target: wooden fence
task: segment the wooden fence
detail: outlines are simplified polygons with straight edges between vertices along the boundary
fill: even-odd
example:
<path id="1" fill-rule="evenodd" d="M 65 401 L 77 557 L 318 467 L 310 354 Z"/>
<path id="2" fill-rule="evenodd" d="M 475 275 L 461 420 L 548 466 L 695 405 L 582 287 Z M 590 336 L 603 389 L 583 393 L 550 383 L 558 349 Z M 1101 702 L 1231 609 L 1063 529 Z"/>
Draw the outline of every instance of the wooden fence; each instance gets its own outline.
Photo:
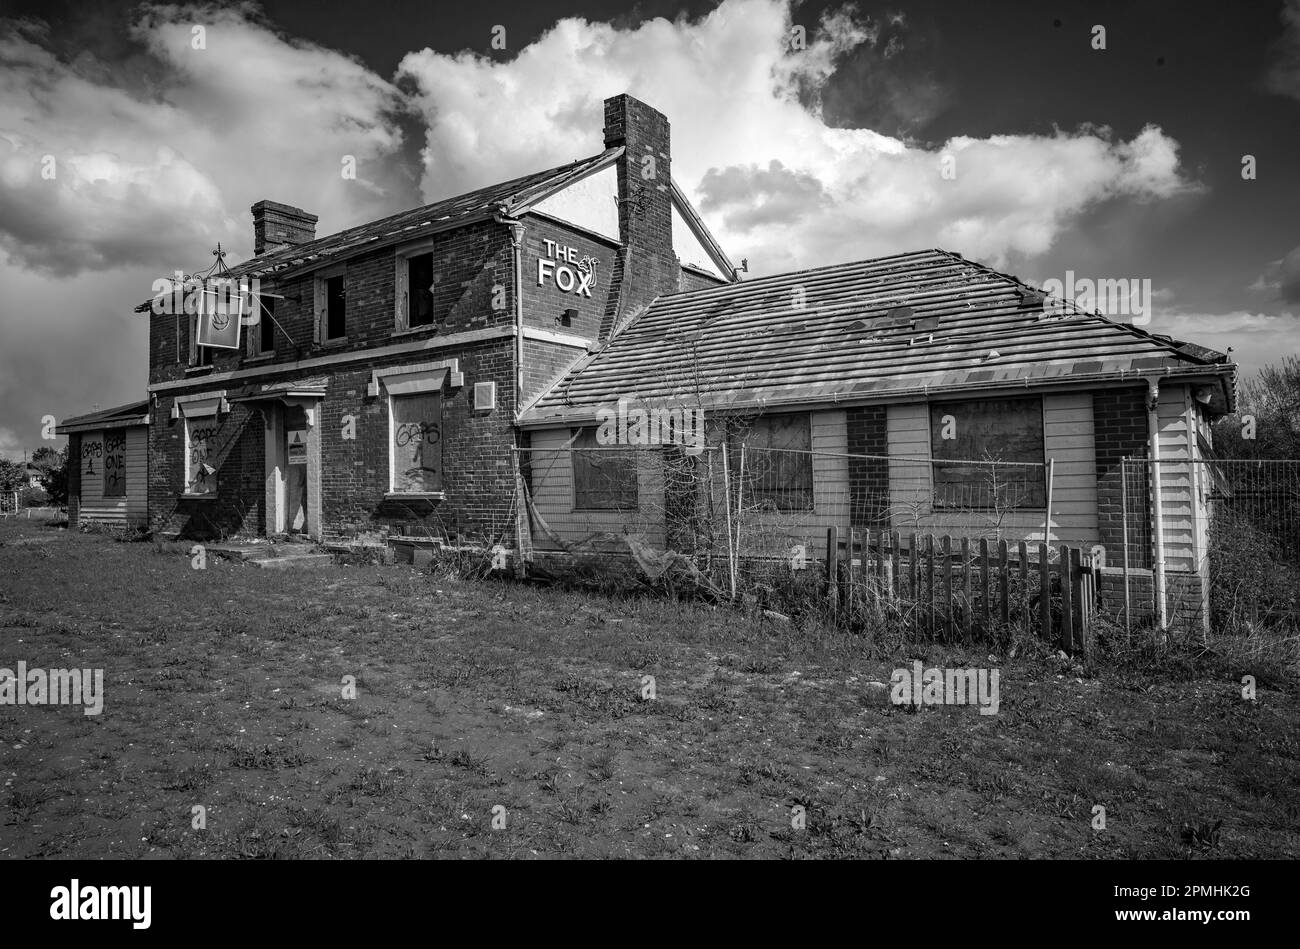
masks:
<path id="1" fill-rule="evenodd" d="M 1061 545 L 1054 561 L 1050 545 L 988 540 L 912 534 L 905 538 L 897 531 L 849 530 L 842 545 L 837 528 L 828 529 L 825 568 L 830 609 L 838 611 L 861 595 L 887 596 L 911 610 L 918 627 L 939 638 L 953 638 L 965 634 L 988 637 L 995 629 L 1016 626 L 1058 644 L 1067 652 L 1086 651 L 1097 592 L 1090 557 L 1079 548 Z"/>

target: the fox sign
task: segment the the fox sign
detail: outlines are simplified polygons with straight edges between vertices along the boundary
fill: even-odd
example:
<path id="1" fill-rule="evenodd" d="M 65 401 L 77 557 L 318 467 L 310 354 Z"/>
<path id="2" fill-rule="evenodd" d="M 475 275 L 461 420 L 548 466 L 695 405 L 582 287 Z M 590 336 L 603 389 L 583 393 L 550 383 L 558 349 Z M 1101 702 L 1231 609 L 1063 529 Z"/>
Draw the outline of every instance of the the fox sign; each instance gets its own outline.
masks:
<path id="1" fill-rule="evenodd" d="M 592 256 L 579 256 L 578 250 L 548 239 L 543 241 L 547 254 L 537 259 L 537 286 L 543 286 L 550 282 L 561 291 L 588 297 L 592 296 L 591 290 L 596 286 L 595 267 L 600 261 Z"/>

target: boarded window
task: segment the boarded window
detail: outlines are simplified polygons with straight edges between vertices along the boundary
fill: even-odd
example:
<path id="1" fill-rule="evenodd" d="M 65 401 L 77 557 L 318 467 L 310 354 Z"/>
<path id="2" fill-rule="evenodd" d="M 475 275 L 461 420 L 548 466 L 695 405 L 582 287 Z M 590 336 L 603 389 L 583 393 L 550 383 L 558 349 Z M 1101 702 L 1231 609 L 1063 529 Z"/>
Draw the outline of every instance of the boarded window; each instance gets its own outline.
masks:
<path id="1" fill-rule="evenodd" d="M 106 431 L 104 441 L 103 476 L 103 494 L 104 498 L 117 497 L 125 497 L 126 493 L 125 445 L 126 437 L 124 430 Z"/>
<path id="2" fill-rule="evenodd" d="M 327 278 L 324 282 L 326 298 L 325 331 L 325 340 L 341 339 L 346 336 L 345 299 L 344 279 L 342 275 Z"/>
<path id="3" fill-rule="evenodd" d="M 433 310 L 433 253 L 425 253 L 407 259 L 408 273 L 407 285 L 408 301 L 408 325 L 412 327 L 432 325 L 434 321 Z"/>
<path id="4" fill-rule="evenodd" d="M 574 510 L 636 510 L 638 506 L 637 467 L 637 450 L 623 450 L 597 447 L 595 428 L 582 429 L 573 444 L 572 459 L 574 482 Z"/>
<path id="5" fill-rule="evenodd" d="M 393 492 L 400 494 L 434 493 L 442 490 L 441 439 L 441 400 L 438 392 L 391 396 L 393 471 Z"/>
<path id="6" fill-rule="evenodd" d="M 740 476 L 740 445 L 746 446 L 743 475 L 745 502 L 762 510 L 791 511 L 812 511 L 814 506 L 810 416 L 806 414 L 768 415 L 728 425 L 729 466 Z"/>
<path id="7" fill-rule="evenodd" d="M 1046 502 L 1042 401 L 1040 397 L 937 403 L 930 404 L 931 444 L 935 504 L 939 506 L 984 509 L 1045 508 Z"/>
<path id="8" fill-rule="evenodd" d="M 215 461 L 216 419 L 210 416 L 185 418 L 186 450 L 186 494 L 200 496 L 216 494 L 217 476 Z"/>

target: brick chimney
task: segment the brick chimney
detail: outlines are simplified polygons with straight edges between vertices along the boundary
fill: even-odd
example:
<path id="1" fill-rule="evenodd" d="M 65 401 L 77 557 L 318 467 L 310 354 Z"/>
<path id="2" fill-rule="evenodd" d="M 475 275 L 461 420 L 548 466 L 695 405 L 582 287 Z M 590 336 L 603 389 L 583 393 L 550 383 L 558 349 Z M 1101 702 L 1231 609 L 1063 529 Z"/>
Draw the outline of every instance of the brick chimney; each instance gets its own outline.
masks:
<path id="1" fill-rule="evenodd" d="M 315 239 L 315 228 L 318 217 L 299 208 L 263 199 L 251 207 L 254 225 L 254 255 L 259 256 L 286 246 L 302 244 Z"/>
<path id="2" fill-rule="evenodd" d="M 617 167 L 619 220 L 622 243 L 613 271 L 618 287 L 602 320 L 600 339 L 606 339 L 615 327 L 650 303 L 658 295 L 679 290 L 680 268 L 672 243 L 671 165 L 670 126 L 665 115 L 625 93 L 604 100 L 604 147 L 626 147 Z"/>

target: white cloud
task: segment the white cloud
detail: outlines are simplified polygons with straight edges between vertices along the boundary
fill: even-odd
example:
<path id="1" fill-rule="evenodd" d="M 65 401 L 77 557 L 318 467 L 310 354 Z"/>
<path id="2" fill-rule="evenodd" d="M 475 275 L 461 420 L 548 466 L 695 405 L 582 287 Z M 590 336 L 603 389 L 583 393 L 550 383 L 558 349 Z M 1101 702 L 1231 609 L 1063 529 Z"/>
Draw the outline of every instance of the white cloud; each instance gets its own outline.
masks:
<path id="1" fill-rule="evenodd" d="M 321 215 L 321 228 L 335 229 L 394 209 L 384 195 L 394 174 L 391 159 L 401 143 L 391 112 L 401 104 L 395 88 L 346 55 L 277 35 L 249 8 L 146 6 L 130 31 L 162 78 L 134 89 L 107 80 L 112 71 L 86 54 L 68 63 L 51 54 L 45 28 L 30 21 L 7 24 L 0 36 L 0 244 L 22 266 L 58 274 L 145 263 L 161 272 L 198 268 L 217 239 L 243 254 L 251 253 L 250 205 L 262 198 L 298 203 Z M 339 171 L 345 153 L 358 159 L 358 181 L 344 181 Z M 205 26 L 205 49 L 192 48 L 194 24 Z M 44 177 L 48 155 L 53 160 L 54 178 Z"/>
<path id="2" fill-rule="evenodd" d="M 447 56 L 427 49 L 404 57 L 398 72 L 416 88 L 415 101 L 427 124 L 423 191 L 430 200 L 600 151 L 601 99 L 626 90 L 668 115 L 673 125 L 674 177 L 697 201 L 709 224 L 732 254 L 749 256 L 760 273 L 938 245 L 1002 265 L 1010 254 L 1041 255 L 1079 214 L 1097 202 L 1120 196 L 1143 200 L 1165 198 L 1195 188 L 1179 171 L 1177 142 L 1152 125 L 1127 142 L 1102 129 L 955 139 L 932 151 L 865 129 L 831 128 L 807 102 L 834 71 L 837 55 L 878 37 L 874 28 L 841 10 L 826 18 L 804 52 L 789 49 L 790 15 L 779 0 L 727 0 L 701 19 L 653 20 L 628 29 L 576 19 L 563 20 L 510 61 L 498 62 L 468 52 Z M 939 158 L 946 153 L 956 158 L 956 180 L 942 178 Z"/>

